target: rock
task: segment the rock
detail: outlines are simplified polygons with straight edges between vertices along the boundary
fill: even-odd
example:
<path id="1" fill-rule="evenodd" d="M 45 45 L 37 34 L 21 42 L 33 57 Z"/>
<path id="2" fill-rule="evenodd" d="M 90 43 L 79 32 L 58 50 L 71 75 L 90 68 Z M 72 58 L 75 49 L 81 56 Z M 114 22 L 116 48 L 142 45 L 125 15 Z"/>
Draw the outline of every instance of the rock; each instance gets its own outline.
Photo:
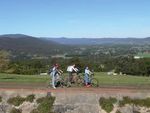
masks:
<path id="1" fill-rule="evenodd" d="M 24 102 L 23 104 L 19 106 L 19 109 L 23 110 L 22 111 L 22 113 L 30 113 L 33 109 L 37 108 L 37 104 L 36 103 Z"/>
<path id="2" fill-rule="evenodd" d="M 133 111 L 133 107 L 130 105 L 125 105 L 125 106 L 120 108 L 119 111 L 122 113 L 135 113 Z"/>

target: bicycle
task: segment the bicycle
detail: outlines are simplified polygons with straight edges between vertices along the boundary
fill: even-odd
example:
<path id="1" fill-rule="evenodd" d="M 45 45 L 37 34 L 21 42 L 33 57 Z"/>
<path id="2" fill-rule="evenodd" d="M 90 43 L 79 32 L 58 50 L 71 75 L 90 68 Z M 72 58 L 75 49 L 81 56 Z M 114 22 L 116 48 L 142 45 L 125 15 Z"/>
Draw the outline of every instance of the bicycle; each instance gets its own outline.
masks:
<path id="1" fill-rule="evenodd" d="M 58 73 L 55 78 L 55 86 L 58 87 L 63 87 L 67 86 L 66 81 L 68 80 L 66 80 L 64 75 L 62 74 L 64 73 Z M 48 82 L 47 88 L 52 87 L 51 82 L 52 84 L 51 80 L 49 81 Z"/>
<path id="2" fill-rule="evenodd" d="M 67 83 L 66 81 L 67 84 L 67 87 L 77 86 L 80 87 L 84 85 L 84 81 L 83 77 L 79 74 L 75 73 L 73 73 L 72 80 L 70 82 L 68 77 L 67 79 Z"/>
<path id="3" fill-rule="evenodd" d="M 73 76 L 73 79 L 71 83 L 69 82 L 67 82 L 67 87 L 72 87 L 74 85 L 80 87 L 85 86 L 84 73 L 82 74 L 77 74 Z M 99 85 L 98 79 L 94 78 L 94 73 L 92 73 L 89 77 L 89 82 L 90 80 L 89 85 L 91 85 L 93 87 L 98 87 Z M 82 76 L 81 77 L 81 75 L 82 75 Z"/>
<path id="4" fill-rule="evenodd" d="M 90 83 L 89 84 L 93 87 L 98 87 L 99 86 L 99 82 L 98 79 L 94 78 L 94 73 L 92 73 L 89 78 Z"/>

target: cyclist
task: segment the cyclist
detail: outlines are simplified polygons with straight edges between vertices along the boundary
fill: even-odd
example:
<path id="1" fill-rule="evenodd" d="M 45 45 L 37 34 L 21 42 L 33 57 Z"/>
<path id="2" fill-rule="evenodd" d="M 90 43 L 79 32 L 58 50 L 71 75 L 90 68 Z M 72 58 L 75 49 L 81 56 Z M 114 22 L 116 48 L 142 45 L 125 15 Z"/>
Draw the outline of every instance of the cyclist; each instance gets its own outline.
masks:
<path id="1" fill-rule="evenodd" d="M 73 73 L 77 73 L 79 71 L 77 70 L 79 69 L 75 68 L 75 64 L 74 64 L 70 66 L 69 65 L 67 69 L 68 73 L 68 79 L 70 83 L 73 81 Z"/>
<path id="2" fill-rule="evenodd" d="M 88 67 L 85 68 L 84 79 L 86 87 L 90 87 L 90 78 L 89 77 L 92 73 L 89 69 Z"/>
<path id="3" fill-rule="evenodd" d="M 52 69 L 52 86 L 55 90 L 56 89 L 55 85 L 56 87 L 56 80 L 58 72 L 59 74 L 58 66 L 59 68 L 58 64 L 55 64 Z"/>

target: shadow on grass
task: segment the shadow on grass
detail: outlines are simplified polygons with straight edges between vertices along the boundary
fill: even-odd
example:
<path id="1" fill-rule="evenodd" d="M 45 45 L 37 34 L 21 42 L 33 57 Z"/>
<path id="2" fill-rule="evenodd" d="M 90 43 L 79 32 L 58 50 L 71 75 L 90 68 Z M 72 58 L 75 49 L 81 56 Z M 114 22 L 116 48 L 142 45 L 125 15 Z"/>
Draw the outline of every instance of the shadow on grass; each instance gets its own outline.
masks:
<path id="1" fill-rule="evenodd" d="M 1 79 L 8 80 L 12 80 L 17 78 L 13 77 L 6 77 L 4 78 L 0 78 Z"/>

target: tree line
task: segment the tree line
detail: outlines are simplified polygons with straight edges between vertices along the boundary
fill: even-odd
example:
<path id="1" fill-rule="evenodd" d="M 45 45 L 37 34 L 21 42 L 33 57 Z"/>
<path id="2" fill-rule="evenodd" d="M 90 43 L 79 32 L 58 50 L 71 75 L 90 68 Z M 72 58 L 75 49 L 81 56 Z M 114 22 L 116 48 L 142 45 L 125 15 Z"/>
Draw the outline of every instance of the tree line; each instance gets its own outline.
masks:
<path id="1" fill-rule="evenodd" d="M 20 60 L 22 59 L 16 60 L 12 60 L 11 57 L 10 53 L 9 53 L 5 51 L 0 51 L 0 72 L 2 73 L 6 73 L 25 74 L 31 75 L 36 74 L 38 74 L 42 72 L 48 72 L 49 69 L 56 63 L 58 63 L 59 64 L 61 69 L 65 72 L 68 65 L 75 64 L 80 70 L 80 72 L 83 72 L 85 67 L 88 66 L 96 72 L 105 72 L 112 71 L 112 70 L 117 73 L 121 73 L 125 74 L 141 76 L 150 76 L 150 59 L 148 58 L 138 59 L 134 59 L 133 56 L 128 56 L 110 57 L 93 57 L 95 56 L 88 57 L 84 57 L 82 58 L 76 57 L 69 59 L 58 58 L 42 59 L 26 59 Z"/>

